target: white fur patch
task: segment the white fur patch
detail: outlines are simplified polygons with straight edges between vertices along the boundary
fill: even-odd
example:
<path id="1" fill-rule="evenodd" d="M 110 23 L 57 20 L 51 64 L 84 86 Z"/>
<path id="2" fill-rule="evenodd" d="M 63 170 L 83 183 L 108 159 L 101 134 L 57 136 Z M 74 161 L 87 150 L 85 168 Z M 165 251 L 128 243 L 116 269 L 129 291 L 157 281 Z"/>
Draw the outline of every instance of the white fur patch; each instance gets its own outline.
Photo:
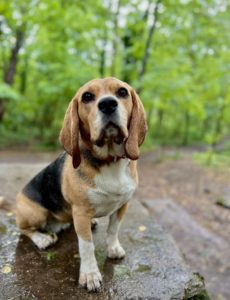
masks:
<path id="1" fill-rule="evenodd" d="M 86 241 L 78 237 L 79 245 L 79 252 L 81 259 L 81 264 L 80 271 L 84 273 L 95 272 L 99 271 L 98 270 L 98 268 L 96 260 L 94 253 L 94 245 L 92 241 Z"/>
<path id="2" fill-rule="evenodd" d="M 106 128 L 105 132 L 105 136 L 109 138 L 109 137 L 113 136 L 117 136 L 118 132 L 118 129 L 112 126 L 108 126 L 110 127 Z"/>
<path id="3" fill-rule="evenodd" d="M 110 236 L 107 238 L 108 248 L 108 257 L 114 259 L 120 259 L 124 257 L 125 255 L 125 251 L 122 247 L 117 237 L 114 237 Z"/>
<path id="4" fill-rule="evenodd" d="M 56 234 L 62 231 L 63 230 L 65 230 L 69 228 L 71 224 L 69 223 L 53 222 L 49 222 L 45 225 L 44 229 L 49 232 L 56 233 Z"/>
<path id="5" fill-rule="evenodd" d="M 93 149 L 96 153 L 99 158 L 103 159 L 108 157 L 109 149 L 107 144 L 103 145 L 105 146 L 100 147 L 96 145 L 93 145 Z"/>
<path id="6" fill-rule="evenodd" d="M 101 147 L 95 145 L 94 144 L 93 149 L 99 158 L 104 159 L 110 156 L 116 157 L 120 157 L 124 156 L 125 152 L 124 148 L 124 144 L 119 144 L 113 143 L 112 145 L 108 146 L 108 144 L 105 144 L 105 145 Z"/>
<path id="7" fill-rule="evenodd" d="M 94 252 L 94 245 L 92 241 L 86 241 L 78 237 L 79 245 L 79 252 L 81 260 L 80 270 L 79 283 L 80 285 L 85 286 L 86 286 L 89 291 L 94 291 L 99 289 L 101 284 L 102 279 L 97 263 Z"/>
<path id="8" fill-rule="evenodd" d="M 111 214 L 119 208 L 124 204 L 129 201 L 133 194 L 136 188 L 136 184 L 131 176 L 129 166 L 129 159 L 122 159 L 118 161 L 107 166 L 102 167 L 99 174 L 95 176 L 94 181 L 96 188 L 89 189 L 88 194 L 89 199 L 91 204 L 96 211 L 96 217 L 100 217 L 105 216 Z"/>
<path id="9" fill-rule="evenodd" d="M 36 231 L 31 235 L 31 239 L 36 245 L 40 250 L 45 249 L 56 242 L 57 240 L 57 236 L 55 234 L 51 235 L 42 233 Z"/>

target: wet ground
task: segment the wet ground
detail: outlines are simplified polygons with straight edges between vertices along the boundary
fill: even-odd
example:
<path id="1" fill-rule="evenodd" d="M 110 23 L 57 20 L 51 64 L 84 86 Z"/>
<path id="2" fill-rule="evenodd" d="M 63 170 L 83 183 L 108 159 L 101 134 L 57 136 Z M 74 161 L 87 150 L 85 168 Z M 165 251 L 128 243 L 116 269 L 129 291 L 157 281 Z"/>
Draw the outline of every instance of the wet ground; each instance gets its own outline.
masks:
<path id="1" fill-rule="evenodd" d="M 73 227 L 61 234 L 56 245 L 45 251 L 38 250 L 29 239 L 20 235 L 15 225 L 14 215 L 1 213 L 0 226 L 1 230 L 0 239 L 0 300 L 15 299 L 21 299 L 25 300 L 36 299 L 42 300 L 51 299 L 120 299 L 159 299 L 163 300 L 176 299 L 188 299 L 195 295 L 201 295 L 204 290 L 203 279 L 197 274 L 191 272 L 184 262 L 173 240 L 163 231 L 161 227 L 150 220 L 147 211 L 134 199 L 121 230 L 121 240 L 126 250 L 126 259 L 119 261 L 113 261 L 106 258 L 105 240 L 106 220 L 100 219 L 99 227 L 94 235 L 94 239 L 96 246 L 96 255 L 99 267 L 103 275 L 103 289 L 98 293 L 91 294 L 78 287 L 79 258 L 76 237 Z"/>
<path id="2" fill-rule="evenodd" d="M 137 299 L 137 292 L 141 299 L 166 299 L 182 299 L 190 291 L 196 291 L 196 283 L 199 291 L 203 289 L 200 278 L 188 271 L 175 244 L 171 239 L 153 220 L 157 219 L 176 240 L 187 261 L 191 264 L 194 271 L 198 270 L 205 275 L 212 299 L 230 299 L 229 284 L 229 262 L 224 254 L 220 252 L 222 264 L 218 266 L 211 263 L 213 257 L 215 262 L 218 252 L 209 257 L 209 250 L 206 243 L 200 243 L 203 239 L 202 234 L 198 233 L 199 240 L 190 238 L 189 229 L 182 234 L 183 221 L 178 226 L 176 217 L 168 214 L 163 211 L 149 209 L 150 216 L 137 201 L 137 208 L 132 208 L 127 217 L 121 232 L 121 237 L 124 242 L 124 247 L 127 251 L 127 256 L 124 261 L 114 262 L 106 259 L 103 230 L 106 231 L 103 223 L 95 237 L 97 241 L 97 254 L 104 277 L 104 286 L 100 295 L 91 295 L 78 288 L 77 284 L 79 261 L 76 238 L 72 229 L 61 235 L 58 244 L 48 251 L 38 251 L 27 238 L 20 237 L 14 223 L 14 217 L 5 211 L 1 213 L 0 239 L 0 294 L 5 296 L 1 300 L 12 299 Z M 225 240 L 225 245 L 229 246 L 229 212 L 215 205 L 215 198 L 222 188 L 227 185 L 226 175 L 201 168 L 192 161 L 190 154 L 186 154 L 181 157 L 169 157 L 165 159 L 155 153 L 144 154 L 139 164 L 140 184 L 136 197 L 143 202 L 147 200 L 161 199 L 171 196 L 173 202 L 187 213 L 189 217 L 184 217 L 185 223 L 190 216 L 196 224 L 208 230 L 215 235 Z M 18 189 L 46 163 L 53 159 L 57 154 L 0 152 L 0 196 L 4 195 L 7 200 L 7 211 L 12 211 L 13 207 L 9 203 L 14 204 L 14 197 Z M 194 242 L 199 243 L 199 247 L 194 246 Z M 221 281 L 221 290 L 217 284 Z M 210 239 L 209 247 L 214 242 Z M 205 255 L 209 259 L 203 259 Z"/>

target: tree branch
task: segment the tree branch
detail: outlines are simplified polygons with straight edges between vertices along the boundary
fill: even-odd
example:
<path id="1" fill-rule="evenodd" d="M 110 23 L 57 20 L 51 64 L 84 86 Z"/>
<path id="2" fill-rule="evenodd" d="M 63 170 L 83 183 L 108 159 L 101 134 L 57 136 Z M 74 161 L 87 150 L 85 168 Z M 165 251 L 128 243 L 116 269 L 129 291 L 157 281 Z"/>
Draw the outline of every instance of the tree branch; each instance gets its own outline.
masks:
<path id="1" fill-rule="evenodd" d="M 153 17 L 154 15 L 154 19 L 152 24 L 149 30 L 148 36 L 146 41 L 144 54 L 141 62 L 141 66 L 140 71 L 138 76 L 138 80 L 141 81 L 146 71 L 147 64 L 150 52 L 152 39 L 155 31 L 156 25 L 158 18 L 158 14 L 159 6 L 161 2 L 161 0 L 157 0 L 154 10 Z M 140 90 L 139 91 L 140 93 Z"/>
<path id="2" fill-rule="evenodd" d="M 22 28 L 18 28 L 16 32 L 16 41 L 14 46 L 11 51 L 11 54 L 9 62 L 4 75 L 4 82 L 10 85 L 14 84 L 13 83 L 16 70 L 16 68 L 18 60 L 18 54 L 20 49 L 21 49 L 24 39 L 24 30 L 23 32 Z"/>
<path id="3" fill-rule="evenodd" d="M 120 0 L 117 0 L 117 5 L 116 10 L 114 16 L 114 29 L 112 45 L 112 57 L 111 72 L 111 76 L 115 76 L 116 70 L 116 62 L 117 50 L 117 46 L 118 26 L 118 19 L 120 7 Z"/>

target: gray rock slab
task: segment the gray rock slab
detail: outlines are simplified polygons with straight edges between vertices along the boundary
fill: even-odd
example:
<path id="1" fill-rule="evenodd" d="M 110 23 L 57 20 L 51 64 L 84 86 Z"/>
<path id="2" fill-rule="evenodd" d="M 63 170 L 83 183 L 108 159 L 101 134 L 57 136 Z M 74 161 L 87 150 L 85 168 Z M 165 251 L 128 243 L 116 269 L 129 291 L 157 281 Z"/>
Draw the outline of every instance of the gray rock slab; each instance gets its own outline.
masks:
<path id="1" fill-rule="evenodd" d="M 60 234 L 57 244 L 46 251 L 39 251 L 28 238 L 20 235 L 15 224 L 15 216 L 5 212 L 0 212 L 0 300 L 21 299 L 25 300 L 36 299 L 42 300 L 49 299 L 122 299 L 158 299 L 162 300 L 175 299 L 194 299 L 202 295 L 205 290 L 203 278 L 197 272 L 191 272 L 189 268 L 185 263 L 173 239 L 157 224 L 152 220 L 147 211 L 138 201 L 133 200 L 121 228 L 120 239 L 126 251 L 126 258 L 120 261 L 113 261 L 106 258 L 105 233 L 108 220 L 104 218 L 100 219 L 98 230 L 93 234 L 96 247 L 96 255 L 103 278 L 103 287 L 100 293 L 91 294 L 83 289 L 78 287 L 79 259 L 76 236 L 73 227 Z M 41 166 L 33 165 L 12 166 L 12 171 L 9 166 L 5 167 L 16 176 L 20 176 L 20 180 L 16 183 L 18 188 L 22 186 L 28 178 L 34 175 Z M 16 193 L 12 190 L 10 196 Z"/>
<path id="2" fill-rule="evenodd" d="M 184 209 L 171 199 L 150 199 L 143 202 L 145 206 L 152 212 L 152 217 L 158 222 L 173 236 L 181 250 L 185 256 L 186 260 L 194 269 L 199 271 L 205 278 L 207 288 L 211 295 L 216 295 L 212 297 L 216 297 L 218 294 L 219 299 L 228 300 L 230 296 L 229 288 L 230 278 L 230 243 L 195 221 L 193 217 Z"/>

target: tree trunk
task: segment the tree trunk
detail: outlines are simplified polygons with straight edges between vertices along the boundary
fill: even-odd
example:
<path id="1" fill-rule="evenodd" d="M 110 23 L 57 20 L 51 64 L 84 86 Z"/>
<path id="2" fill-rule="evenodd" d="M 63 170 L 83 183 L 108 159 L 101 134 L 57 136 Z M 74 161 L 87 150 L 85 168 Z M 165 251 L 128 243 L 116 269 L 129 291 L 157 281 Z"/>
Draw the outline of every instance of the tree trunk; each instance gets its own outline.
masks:
<path id="1" fill-rule="evenodd" d="M 104 32 L 103 43 L 100 55 L 100 60 L 99 73 L 101 78 L 103 78 L 105 75 L 105 68 L 106 52 L 107 36 L 107 30 L 105 27 Z"/>
<path id="2" fill-rule="evenodd" d="M 190 117 L 189 112 L 185 112 L 185 129 L 183 138 L 182 145 L 185 145 L 185 147 L 188 143 L 189 132 L 190 124 Z"/>
<path id="3" fill-rule="evenodd" d="M 147 122 L 149 128 L 150 126 L 151 121 L 153 110 L 153 106 L 150 106 L 152 107 L 148 110 L 147 115 Z"/>
<path id="4" fill-rule="evenodd" d="M 111 72 L 110 70 L 111 76 L 115 76 L 116 72 L 116 64 L 117 50 L 118 40 L 117 42 L 118 30 L 118 19 L 120 7 L 120 0 L 117 0 L 117 5 L 116 10 L 114 16 L 114 30 L 112 44 L 112 57 Z"/>
<path id="5" fill-rule="evenodd" d="M 219 114 L 216 122 L 214 134 L 215 134 L 215 137 L 219 137 L 221 133 L 222 129 L 222 123 L 225 107 L 226 109 L 226 105 L 224 104 L 220 107 Z M 214 140 L 213 145 L 212 143 L 212 148 L 215 148 L 217 144 L 217 140 Z"/>
<path id="6" fill-rule="evenodd" d="M 152 0 L 149 0 L 148 3 L 147 7 L 143 15 L 143 16 L 142 20 L 145 21 L 149 20 L 148 19 L 149 14 L 151 5 L 152 4 Z"/>
<path id="7" fill-rule="evenodd" d="M 3 120 L 3 117 L 5 112 L 5 108 L 4 101 L 3 99 L 0 99 L 0 124 Z"/>
<path id="8" fill-rule="evenodd" d="M 125 32 L 125 34 L 122 39 L 123 40 L 124 50 L 125 55 L 124 56 L 123 66 L 125 66 L 122 70 L 122 80 L 129 83 L 131 82 L 131 69 L 133 69 L 129 67 L 136 64 L 136 60 L 134 56 L 130 53 L 129 48 L 130 50 L 133 45 L 133 40 L 131 34 L 130 36 L 128 29 L 126 34 Z"/>
<path id="9" fill-rule="evenodd" d="M 106 48 L 108 41 L 108 33 L 106 24 L 106 20 L 105 20 L 103 33 L 102 42 L 102 47 L 100 55 L 100 59 L 99 72 L 100 77 L 105 77 L 106 65 Z M 106 14 L 110 19 L 111 12 L 110 14 L 111 6 L 111 0 L 107 2 L 106 8 L 107 10 Z"/>
<path id="10" fill-rule="evenodd" d="M 122 70 L 122 72 L 121 79 L 126 82 L 130 83 L 132 81 L 132 77 L 131 74 L 136 73 L 136 70 L 135 70 L 137 62 L 137 58 L 130 50 L 133 46 L 135 42 L 135 39 L 140 36 L 143 36 L 146 26 L 150 10 L 150 7 L 152 3 L 152 0 L 149 0 L 148 3 L 147 7 L 140 21 L 144 23 L 143 24 L 142 28 L 137 27 L 139 28 L 128 27 L 124 32 L 124 36 L 123 34 L 122 40 L 124 48 L 124 54 L 123 65 L 125 66 Z"/>
<path id="11" fill-rule="evenodd" d="M 24 63 L 21 74 L 20 79 L 21 77 L 20 86 L 20 92 L 23 96 L 24 95 L 26 91 L 27 81 L 28 64 L 28 59 L 27 55 L 24 59 Z"/>
<path id="12" fill-rule="evenodd" d="M 18 60 L 18 53 L 22 46 L 24 38 L 24 32 L 21 27 L 20 29 L 17 29 L 16 34 L 16 41 L 14 46 L 11 51 L 10 59 L 7 67 L 5 71 L 4 78 L 4 82 L 10 85 L 12 85 L 14 81 L 14 77 L 16 72 L 16 68 Z"/>
<path id="13" fill-rule="evenodd" d="M 146 41 L 144 54 L 142 58 L 140 71 L 138 76 L 138 80 L 141 81 L 144 75 L 145 74 L 149 56 L 150 54 L 151 45 L 155 30 L 157 21 L 158 19 L 158 14 L 159 6 L 161 2 L 161 0 L 157 0 L 157 2 L 156 2 L 153 15 L 154 15 L 154 19 L 152 24 L 149 30 L 148 36 Z M 138 92 L 140 93 L 142 88 L 140 86 Z"/>
<path id="14" fill-rule="evenodd" d="M 156 136 L 159 137 L 161 136 L 162 130 L 162 126 L 164 115 L 164 110 L 162 109 L 158 109 L 157 113 L 157 117 L 156 132 Z"/>
<path id="15" fill-rule="evenodd" d="M 199 138 L 202 140 L 204 139 L 205 135 L 209 128 L 210 118 L 211 117 L 206 117 L 203 121 L 201 127 Z"/>

